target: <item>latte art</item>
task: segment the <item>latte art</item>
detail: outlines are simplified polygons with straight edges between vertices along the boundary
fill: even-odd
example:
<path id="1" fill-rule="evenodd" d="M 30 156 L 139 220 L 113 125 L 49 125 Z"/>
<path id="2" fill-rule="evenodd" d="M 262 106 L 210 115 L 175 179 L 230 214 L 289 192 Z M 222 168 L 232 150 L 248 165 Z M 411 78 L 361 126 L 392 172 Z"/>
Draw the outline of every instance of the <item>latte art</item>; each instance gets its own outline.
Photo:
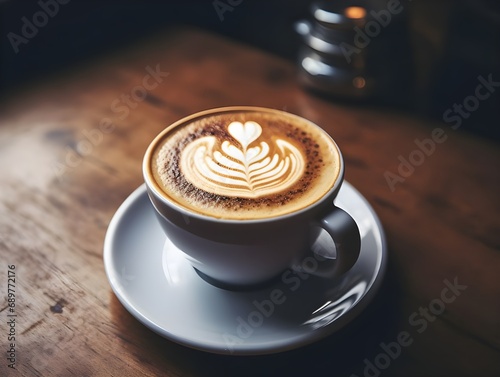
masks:
<path id="1" fill-rule="evenodd" d="M 249 121 L 244 123 L 233 121 L 227 128 L 229 134 L 237 141 L 239 145 L 235 145 L 226 140 L 217 149 L 217 138 L 213 136 L 208 136 L 195 140 L 186 146 L 180 158 L 181 169 L 187 181 L 198 188 L 210 193 L 231 197 L 254 198 L 275 194 L 292 186 L 299 180 L 304 171 L 305 162 L 299 149 L 289 141 L 278 139 L 272 144 L 262 141 L 257 145 L 250 147 L 250 145 L 258 140 L 262 133 L 262 128 L 257 122 Z"/>
<path id="2" fill-rule="evenodd" d="M 330 137 L 322 129 L 308 121 L 295 115 L 269 109 L 241 107 L 203 112 L 181 120 L 164 130 L 151 145 L 144 159 L 151 178 L 166 200 L 182 207 L 190 212 L 222 219 L 249 220 L 271 218 L 302 210 L 322 199 L 334 186 L 341 174 L 339 150 Z"/>

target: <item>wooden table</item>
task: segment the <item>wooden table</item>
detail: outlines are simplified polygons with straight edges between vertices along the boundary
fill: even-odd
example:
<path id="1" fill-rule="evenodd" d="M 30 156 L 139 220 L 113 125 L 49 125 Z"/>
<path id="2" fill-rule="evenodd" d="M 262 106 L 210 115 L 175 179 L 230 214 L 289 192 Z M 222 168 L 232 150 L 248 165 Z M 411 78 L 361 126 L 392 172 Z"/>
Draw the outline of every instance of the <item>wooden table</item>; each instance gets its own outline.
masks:
<path id="1" fill-rule="evenodd" d="M 0 326 L 0 376 L 192 376 L 199 375 L 354 376 L 500 376 L 500 180 L 498 144 L 474 138 L 446 125 L 416 119 L 395 111 L 329 102 L 308 93 L 297 85 L 295 65 L 265 53 L 198 30 L 175 29 L 94 62 L 62 72 L 3 98 L 0 110 Z M 373 205 L 385 228 L 390 252 L 388 272 L 380 292 L 365 312 L 344 329 L 315 344 L 284 353 L 264 356 L 221 356 L 190 349 L 156 335 L 133 318 L 114 296 L 104 271 L 102 253 L 108 223 L 123 200 L 142 183 L 141 160 L 148 143 L 166 125 L 186 115 L 207 108 L 237 104 L 256 105 L 288 110 L 320 124 L 335 138 L 345 155 L 346 177 Z M 8 288 L 15 289 L 15 342 L 7 341 L 10 334 Z M 419 148 L 414 139 L 423 140 L 439 134 L 438 142 Z M 16 372 L 8 368 L 10 343 L 14 343 Z M 8 286 L 8 277 L 15 272 L 15 286 Z M 400 340 L 400 352 L 389 346 Z M 400 167 L 404 159 L 413 166 Z M 416 151 L 427 147 L 427 155 Z"/>

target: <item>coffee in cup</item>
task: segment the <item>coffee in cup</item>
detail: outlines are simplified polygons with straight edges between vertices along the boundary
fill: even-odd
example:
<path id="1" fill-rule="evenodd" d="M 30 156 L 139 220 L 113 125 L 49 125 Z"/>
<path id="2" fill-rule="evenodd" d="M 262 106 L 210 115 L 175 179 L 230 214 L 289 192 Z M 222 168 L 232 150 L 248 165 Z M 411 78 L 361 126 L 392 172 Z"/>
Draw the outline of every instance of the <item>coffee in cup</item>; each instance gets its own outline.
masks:
<path id="1" fill-rule="evenodd" d="M 216 218 L 246 220 L 264 219 L 292 213 L 305 208 L 319 200 L 332 188 L 340 173 L 339 153 L 337 147 L 326 133 L 301 118 L 280 113 L 272 113 L 249 110 L 239 110 L 195 118 L 166 132 L 155 146 L 150 163 L 154 180 L 164 195 L 187 210 Z"/>
<path id="2" fill-rule="evenodd" d="M 281 111 L 258 107 L 239 106 L 207 110 L 184 118 L 164 129 L 149 145 L 143 161 L 143 172 L 148 194 L 160 224 L 171 242 L 182 251 L 196 270 L 209 281 L 225 287 L 245 287 L 266 282 L 313 256 L 318 260 L 325 260 L 323 251 L 321 258 L 310 249 L 322 229 L 328 233 L 336 245 L 336 258 L 318 265 L 318 271 L 307 271 L 320 276 L 335 277 L 351 269 L 359 255 L 360 237 L 358 228 L 352 217 L 333 203 L 343 181 L 344 167 L 340 150 L 334 141 L 322 128 L 299 116 Z"/>

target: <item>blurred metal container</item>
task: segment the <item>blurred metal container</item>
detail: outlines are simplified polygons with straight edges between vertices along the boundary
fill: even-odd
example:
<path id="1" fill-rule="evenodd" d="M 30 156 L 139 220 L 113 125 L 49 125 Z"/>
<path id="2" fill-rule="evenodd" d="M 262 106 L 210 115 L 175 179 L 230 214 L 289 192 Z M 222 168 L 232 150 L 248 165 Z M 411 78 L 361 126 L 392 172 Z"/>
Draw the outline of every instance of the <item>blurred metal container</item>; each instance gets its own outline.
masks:
<path id="1" fill-rule="evenodd" d="M 400 2 L 388 1 L 320 1 L 312 3 L 310 10 L 310 19 L 300 21 L 295 24 L 295 30 L 301 36 L 302 44 L 299 50 L 298 62 L 300 83 L 309 88 L 338 97 L 352 99 L 364 99 L 377 98 L 387 100 L 398 97 L 406 84 L 407 74 L 409 44 L 407 39 L 405 9 Z"/>

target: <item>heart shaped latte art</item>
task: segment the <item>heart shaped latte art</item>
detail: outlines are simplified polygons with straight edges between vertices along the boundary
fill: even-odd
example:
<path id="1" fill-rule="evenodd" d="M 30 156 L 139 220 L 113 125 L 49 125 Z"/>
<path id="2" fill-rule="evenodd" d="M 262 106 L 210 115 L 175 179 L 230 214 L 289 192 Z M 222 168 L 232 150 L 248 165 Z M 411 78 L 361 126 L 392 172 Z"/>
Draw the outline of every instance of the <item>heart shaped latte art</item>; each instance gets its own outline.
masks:
<path id="1" fill-rule="evenodd" d="M 244 124 L 240 122 L 232 122 L 228 127 L 228 131 L 240 144 L 243 148 L 247 148 L 253 141 L 257 140 L 262 133 L 262 128 L 257 122 L 249 121 Z"/>
<path id="2" fill-rule="evenodd" d="M 238 122 L 233 122 L 228 125 L 227 129 L 230 135 L 237 141 L 239 145 L 235 145 L 226 140 L 218 146 L 216 137 L 212 136 L 203 137 L 195 140 L 186 146 L 181 154 L 180 165 L 186 180 L 198 188 L 207 192 L 223 196 L 249 198 L 257 198 L 282 192 L 296 183 L 302 175 L 305 168 L 305 162 L 300 150 L 290 142 L 282 139 L 274 140 L 271 145 L 265 141 L 257 143 L 262 134 L 262 128 L 257 122 L 248 121 L 244 123 Z"/>

